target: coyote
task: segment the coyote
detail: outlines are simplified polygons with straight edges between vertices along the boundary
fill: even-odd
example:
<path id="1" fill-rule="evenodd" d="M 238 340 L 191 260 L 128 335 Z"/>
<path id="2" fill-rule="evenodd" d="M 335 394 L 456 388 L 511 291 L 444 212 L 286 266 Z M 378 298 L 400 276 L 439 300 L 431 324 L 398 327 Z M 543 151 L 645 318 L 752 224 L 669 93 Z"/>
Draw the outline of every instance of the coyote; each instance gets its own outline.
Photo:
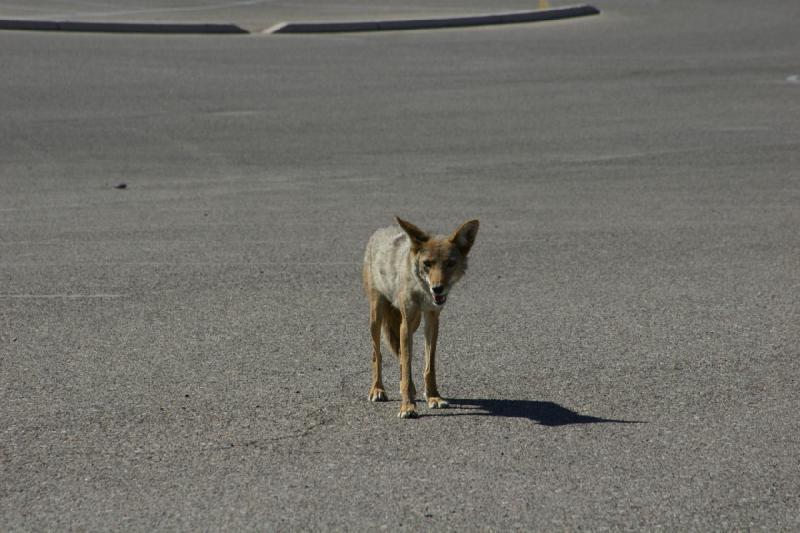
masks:
<path id="1" fill-rule="evenodd" d="M 450 289 L 464 274 L 467 268 L 467 255 L 475 240 L 479 226 L 479 220 L 469 220 L 448 236 L 433 236 L 407 221 L 395 217 L 402 231 L 395 227 L 380 229 L 373 234 L 366 247 L 363 274 L 365 290 L 370 303 L 370 326 L 373 353 L 372 358 L 373 381 L 369 393 L 369 401 L 387 401 L 382 378 L 381 331 L 392 352 L 399 358 L 401 377 L 400 384 L 401 402 L 399 418 L 413 418 L 417 416 L 415 406 L 416 392 L 411 373 L 412 336 L 419 326 L 423 315 L 425 319 L 425 365 L 424 374 L 425 396 L 429 408 L 445 408 L 449 403 L 441 397 L 437 388 L 435 369 L 435 356 L 440 313 L 447 300 Z"/>

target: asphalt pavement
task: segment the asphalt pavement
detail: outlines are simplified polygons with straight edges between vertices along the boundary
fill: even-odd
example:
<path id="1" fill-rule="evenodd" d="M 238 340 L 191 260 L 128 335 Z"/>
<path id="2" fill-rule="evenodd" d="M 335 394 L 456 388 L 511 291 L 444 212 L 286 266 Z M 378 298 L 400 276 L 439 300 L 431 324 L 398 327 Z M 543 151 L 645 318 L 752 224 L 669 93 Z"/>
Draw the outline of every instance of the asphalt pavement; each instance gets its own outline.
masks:
<path id="1" fill-rule="evenodd" d="M 574 20 L 474 29 L 331 35 L 149 35 L 0 31 L 0 468 L 0 529 L 7 531 L 317 531 L 800 530 L 800 360 L 800 75 L 797 2 L 598 0 L 601 15 Z M 373 230 L 391 224 L 395 214 L 433 231 L 444 232 L 473 217 L 482 221 L 468 273 L 443 310 L 438 365 L 439 389 L 453 407 L 430 411 L 420 401 L 417 420 L 399 420 L 398 367 L 386 356 L 387 403 L 369 403 L 370 351 L 367 304 L 359 285 L 363 248 Z M 241 9 L 259 13 L 258 28 L 286 16 L 277 2 L 206 2 L 142 2 L 168 20 L 236 24 Z M 0 5 L 0 18 L 57 15 L 62 2 L 32 2 Z M 326 17 L 311 2 L 293 6 L 307 21 Z M 421 391 L 421 338 L 417 335 L 414 374 Z M 406 9 L 387 1 L 379 4 L 390 17 Z M 204 15 L 180 18 L 180 9 L 200 6 Z M 113 9 L 122 2 L 95 3 L 86 10 Z M 350 1 L 341 18 L 364 6 Z"/>

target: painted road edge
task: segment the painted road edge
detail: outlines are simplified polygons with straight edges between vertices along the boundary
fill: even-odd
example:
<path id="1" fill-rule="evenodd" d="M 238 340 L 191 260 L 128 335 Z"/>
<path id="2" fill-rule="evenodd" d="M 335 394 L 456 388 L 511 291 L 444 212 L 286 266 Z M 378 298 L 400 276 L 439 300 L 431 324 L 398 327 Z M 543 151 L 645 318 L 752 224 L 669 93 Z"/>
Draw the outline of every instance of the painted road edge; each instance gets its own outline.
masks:
<path id="1" fill-rule="evenodd" d="M 234 24 L 202 24 L 180 23 L 136 23 L 57 21 L 31 20 L 18 20 L 0 19 L 0 30 L 45 31 L 123 33 L 176 34 L 249 34 L 250 32 Z"/>
<path id="2" fill-rule="evenodd" d="M 470 16 L 440 18 L 366 21 L 338 22 L 284 22 L 265 30 L 264 33 L 276 34 L 297 33 L 326 33 L 351 32 L 413 30 L 508 24 L 554 20 L 600 14 L 599 9 L 589 5 L 578 5 L 550 9 Z"/>

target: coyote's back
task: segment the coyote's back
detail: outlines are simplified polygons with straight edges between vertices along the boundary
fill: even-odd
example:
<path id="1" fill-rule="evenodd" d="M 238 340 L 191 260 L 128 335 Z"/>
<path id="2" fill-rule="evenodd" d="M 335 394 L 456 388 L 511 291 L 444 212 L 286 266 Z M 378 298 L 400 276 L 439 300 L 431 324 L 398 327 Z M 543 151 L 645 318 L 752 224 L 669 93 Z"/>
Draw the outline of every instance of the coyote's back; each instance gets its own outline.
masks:
<path id="1" fill-rule="evenodd" d="M 403 275 L 406 269 L 411 246 L 409 237 L 398 228 L 388 227 L 377 230 L 368 241 L 364 259 L 364 285 L 369 297 L 369 290 L 376 290 L 388 299 L 395 307 L 399 307 L 398 294 L 405 280 Z"/>

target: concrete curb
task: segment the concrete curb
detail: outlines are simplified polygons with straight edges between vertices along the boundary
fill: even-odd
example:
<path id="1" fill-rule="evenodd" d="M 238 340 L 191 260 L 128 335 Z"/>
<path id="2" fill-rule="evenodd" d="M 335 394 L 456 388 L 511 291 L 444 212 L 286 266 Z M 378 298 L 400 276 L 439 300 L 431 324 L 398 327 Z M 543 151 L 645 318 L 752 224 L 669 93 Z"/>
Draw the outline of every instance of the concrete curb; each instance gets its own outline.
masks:
<path id="1" fill-rule="evenodd" d="M 249 34 L 250 32 L 233 24 L 196 24 L 174 23 L 126 23 L 104 22 L 85 22 L 22 20 L 0 20 L 0 30 L 43 31 L 99 32 L 106 33 L 136 33 L 159 34 Z"/>
<path id="2" fill-rule="evenodd" d="M 300 33 L 327 33 L 350 32 L 387 31 L 433 29 L 521 23 L 563 19 L 583 16 L 596 15 L 601 12 L 590 4 L 564 7 L 540 10 L 471 16 L 423 19 L 335 22 L 285 22 L 272 27 L 263 32 L 271 34 Z"/>

